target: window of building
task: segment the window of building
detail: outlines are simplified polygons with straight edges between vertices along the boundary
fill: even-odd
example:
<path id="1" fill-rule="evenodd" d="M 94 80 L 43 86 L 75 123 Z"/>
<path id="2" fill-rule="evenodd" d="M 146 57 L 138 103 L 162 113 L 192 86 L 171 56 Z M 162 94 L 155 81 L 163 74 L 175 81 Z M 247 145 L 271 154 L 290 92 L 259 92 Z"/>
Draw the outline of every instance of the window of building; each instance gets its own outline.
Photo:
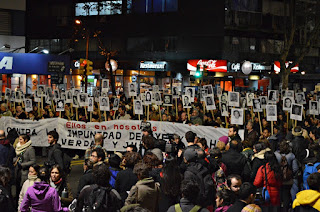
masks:
<path id="1" fill-rule="evenodd" d="M 176 12 L 178 9 L 178 0 L 137 0 L 132 2 L 132 9 L 134 13 L 157 13 Z"/>
<path id="2" fill-rule="evenodd" d="M 112 0 L 110 1 L 92 2 L 78 3 L 76 4 L 75 9 L 75 15 L 78 16 L 86 16 L 105 15 L 110 15 L 121 14 L 122 8 L 122 0 Z"/>
<path id="3" fill-rule="evenodd" d="M 10 12 L 6 11 L 0 11 L 0 35 L 11 35 L 12 31 L 11 26 L 12 25 L 11 20 L 11 16 Z"/>
<path id="4" fill-rule="evenodd" d="M 172 36 L 167 37 L 149 38 L 144 37 L 140 38 L 141 37 L 135 38 L 129 38 L 127 44 L 127 50 L 131 52 L 151 51 L 157 51 L 162 52 L 171 51 L 175 51 L 177 47 L 177 37 L 173 36 Z"/>

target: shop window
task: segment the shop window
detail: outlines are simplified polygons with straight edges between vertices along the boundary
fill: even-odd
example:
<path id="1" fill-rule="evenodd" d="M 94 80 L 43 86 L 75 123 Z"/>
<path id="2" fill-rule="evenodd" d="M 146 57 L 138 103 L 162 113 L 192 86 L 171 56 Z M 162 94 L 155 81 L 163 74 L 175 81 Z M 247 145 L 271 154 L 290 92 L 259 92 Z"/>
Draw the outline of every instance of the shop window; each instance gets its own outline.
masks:
<path id="1" fill-rule="evenodd" d="M 122 0 L 114 0 L 112 1 L 90 2 L 81 3 L 77 3 L 75 7 L 75 15 L 78 16 L 86 16 L 105 15 L 110 15 L 121 14 L 122 6 Z"/>

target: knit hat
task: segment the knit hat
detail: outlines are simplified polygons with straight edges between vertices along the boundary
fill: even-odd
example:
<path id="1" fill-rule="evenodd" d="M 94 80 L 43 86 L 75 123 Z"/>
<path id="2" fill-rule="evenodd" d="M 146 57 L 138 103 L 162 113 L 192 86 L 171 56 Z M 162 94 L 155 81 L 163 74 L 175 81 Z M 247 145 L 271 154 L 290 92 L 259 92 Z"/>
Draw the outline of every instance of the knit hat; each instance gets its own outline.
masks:
<path id="1" fill-rule="evenodd" d="M 257 205 L 255 204 L 250 204 L 246 206 L 240 211 L 243 212 L 262 212 L 261 208 Z"/>
<path id="2" fill-rule="evenodd" d="M 159 148 L 155 148 L 151 150 L 152 153 L 157 156 L 157 157 L 162 163 L 163 159 L 163 153 Z"/>
<path id="3" fill-rule="evenodd" d="M 223 141 L 221 142 L 225 143 L 225 146 L 227 144 L 229 140 L 228 137 L 229 136 L 223 136 L 219 138 L 219 141 Z"/>
<path id="4" fill-rule="evenodd" d="M 121 158 L 116 154 L 114 154 L 110 156 L 109 161 L 110 166 L 114 168 L 119 168 L 121 162 Z"/>
<path id="5" fill-rule="evenodd" d="M 301 127 L 298 126 L 298 127 L 293 128 L 292 131 L 293 136 L 301 136 L 303 132 Z"/>
<path id="6" fill-rule="evenodd" d="M 187 161 L 188 162 L 192 162 L 196 161 L 197 157 L 197 151 L 196 153 L 195 149 L 191 148 L 187 148 L 184 153 L 184 157 Z"/>

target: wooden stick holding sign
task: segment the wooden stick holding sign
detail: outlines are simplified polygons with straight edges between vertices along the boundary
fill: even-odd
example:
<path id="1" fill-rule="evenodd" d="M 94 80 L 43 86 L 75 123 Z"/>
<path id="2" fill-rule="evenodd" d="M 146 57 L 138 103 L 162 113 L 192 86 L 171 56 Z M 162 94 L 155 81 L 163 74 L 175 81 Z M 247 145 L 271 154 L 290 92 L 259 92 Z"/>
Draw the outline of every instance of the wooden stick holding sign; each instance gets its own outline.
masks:
<path id="1" fill-rule="evenodd" d="M 160 121 L 162 121 L 161 108 L 159 104 L 158 108 L 159 106 L 159 111 Z"/>
<path id="2" fill-rule="evenodd" d="M 101 103 L 97 102 L 98 106 L 98 110 L 99 118 L 100 122 L 99 120 L 100 123 L 102 121 L 101 116 L 100 104 Z"/>
<path id="3" fill-rule="evenodd" d="M 59 118 L 61 118 L 61 111 L 59 111 Z"/>
<path id="4" fill-rule="evenodd" d="M 78 122 L 78 108 L 76 108 L 76 119 Z"/>
<path id="5" fill-rule="evenodd" d="M 140 120 L 140 114 L 138 114 L 139 122 Z"/>
<path id="6" fill-rule="evenodd" d="M 169 106 L 167 106 L 167 109 L 166 114 L 169 115 Z"/>
<path id="7" fill-rule="evenodd" d="M 177 122 L 179 119 L 178 110 L 177 105 L 178 107 L 178 98 L 176 98 L 175 101 L 176 117 Z"/>
<path id="8" fill-rule="evenodd" d="M 104 111 L 104 118 L 106 122 L 107 120 L 107 118 L 106 111 Z"/>
<path id="9" fill-rule="evenodd" d="M 260 134 L 262 134 L 262 128 L 260 116 L 260 112 L 256 112 L 258 113 L 259 124 L 260 130 Z"/>
<path id="10" fill-rule="evenodd" d="M 254 121 L 253 110 L 253 106 L 250 106 L 251 110 L 251 114 L 252 122 Z"/>
<path id="11" fill-rule="evenodd" d="M 149 105 L 147 105 L 147 121 L 149 121 Z"/>
<path id="12" fill-rule="evenodd" d="M 92 122 L 92 111 L 90 111 L 90 122 Z"/>
<path id="13" fill-rule="evenodd" d="M 203 106 L 203 111 L 205 115 L 206 109 L 205 102 L 204 101 L 202 102 Z M 205 116 L 203 116 L 203 121 L 205 121 Z"/>
<path id="14" fill-rule="evenodd" d="M 189 120 L 190 122 L 190 108 L 187 108 L 188 121 Z"/>
<path id="15" fill-rule="evenodd" d="M 273 125 L 273 121 L 271 121 L 271 135 L 275 134 L 274 133 Z"/>
<path id="16" fill-rule="evenodd" d="M 88 107 L 84 106 L 85 112 L 86 121 L 88 119 L 87 110 L 86 108 Z"/>

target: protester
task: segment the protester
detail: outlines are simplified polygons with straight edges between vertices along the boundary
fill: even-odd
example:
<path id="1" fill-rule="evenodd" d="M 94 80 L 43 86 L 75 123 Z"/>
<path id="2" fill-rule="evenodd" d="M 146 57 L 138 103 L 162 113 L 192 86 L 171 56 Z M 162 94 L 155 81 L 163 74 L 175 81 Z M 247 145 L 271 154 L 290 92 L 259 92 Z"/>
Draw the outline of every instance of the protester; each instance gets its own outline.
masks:
<path id="1" fill-rule="evenodd" d="M 95 133 L 94 140 L 95 144 L 91 146 L 91 147 L 86 150 L 85 155 L 85 159 L 89 159 L 93 150 L 97 148 L 101 148 L 105 153 L 105 158 L 107 158 L 107 152 L 105 148 L 103 148 L 103 135 L 101 133 L 97 133 L 96 135 Z"/>
<path id="2" fill-rule="evenodd" d="M 84 171 L 83 175 L 80 177 L 78 186 L 76 195 L 75 196 L 76 200 L 77 199 L 82 189 L 87 185 L 89 185 L 94 184 L 92 171 L 93 167 L 93 162 L 88 159 L 86 159 L 85 158 L 83 167 Z"/>
<path id="3" fill-rule="evenodd" d="M 0 166 L 0 205 L 1 211 L 9 212 L 13 212 L 15 211 L 13 201 L 11 197 L 9 188 L 10 188 L 9 184 L 11 176 L 11 172 L 9 168 L 2 166 Z"/>
<path id="4" fill-rule="evenodd" d="M 241 211 L 245 206 L 254 202 L 256 194 L 256 188 L 253 184 L 246 182 L 242 184 L 240 188 L 238 198 L 235 202 L 227 211 L 228 212 L 241 212 Z"/>
<path id="5" fill-rule="evenodd" d="M 15 151 L 11 144 L 10 145 L 10 140 L 6 138 L 5 133 L 3 130 L 0 130 L 0 166 L 4 166 L 9 167 L 12 173 L 11 172 L 12 176 L 14 174 L 13 169 L 14 171 L 13 160 L 15 156 L 16 156 Z"/>
<path id="6" fill-rule="evenodd" d="M 217 191 L 216 198 L 216 208 L 215 212 L 226 212 L 232 205 L 235 201 L 235 197 L 233 193 L 229 190 L 227 189 L 224 189 Z"/>
<path id="7" fill-rule="evenodd" d="M 48 142 L 50 146 L 49 145 L 48 153 L 48 157 L 46 162 L 45 163 L 46 167 L 50 170 L 53 165 L 58 164 L 63 170 L 64 168 L 63 157 L 63 153 L 61 149 L 61 145 L 58 143 L 57 143 L 59 139 L 59 134 L 55 131 L 52 131 L 48 132 Z"/>
<path id="8" fill-rule="evenodd" d="M 39 172 L 38 176 L 40 180 L 40 182 L 35 182 L 33 186 L 28 188 L 20 207 L 21 212 L 28 212 L 31 206 L 33 211 L 44 211 L 48 212 L 65 211 L 69 211 L 69 209 L 65 207 L 63 209 L 61 206 L 60 200 L 58 192 L 47 183 L 49 179 L 49 173 L 45 167 L 39 168 Z"/>
<path id="9" fill-rule="evenodd" d="M 93 164 L 93 166 L 99 166 L 103 164 L 104 164 L 105 159 L 106 155 L 105 157 L 105 153 L 102 148 L 97 148 L 92 151 L 90 156 L 90 160 Z"/>

